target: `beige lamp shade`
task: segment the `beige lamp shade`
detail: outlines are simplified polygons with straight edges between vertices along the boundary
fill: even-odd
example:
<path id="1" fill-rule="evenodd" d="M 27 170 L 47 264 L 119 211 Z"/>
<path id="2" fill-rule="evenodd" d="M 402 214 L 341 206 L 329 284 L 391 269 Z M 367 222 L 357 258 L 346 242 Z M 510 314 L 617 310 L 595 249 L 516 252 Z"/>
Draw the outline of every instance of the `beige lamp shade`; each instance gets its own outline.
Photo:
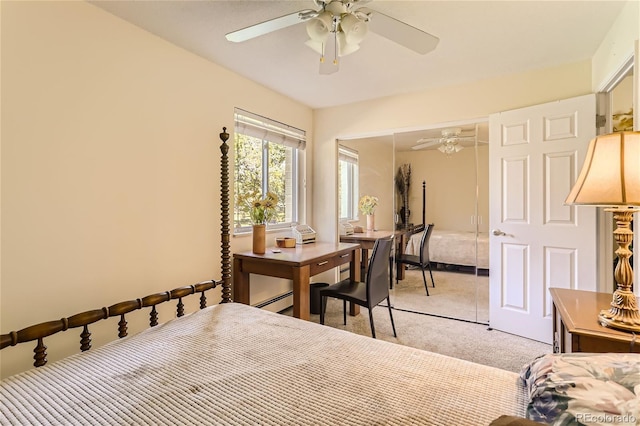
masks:
<path id="1" fill-rule="evenodd" d="M 640 206 L 640 132 L 619 132 L 596 137 L 590 143 L 583 167 L 576 182 L 566 200 L 566 204 L 609 206 Z"/>

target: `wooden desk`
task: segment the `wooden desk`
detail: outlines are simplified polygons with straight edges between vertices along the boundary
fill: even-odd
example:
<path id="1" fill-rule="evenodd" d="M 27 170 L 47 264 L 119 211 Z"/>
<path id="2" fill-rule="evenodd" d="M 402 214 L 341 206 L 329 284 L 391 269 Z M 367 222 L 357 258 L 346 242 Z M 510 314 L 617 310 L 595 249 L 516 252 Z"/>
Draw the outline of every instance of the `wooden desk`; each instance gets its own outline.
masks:
<path id="1" fill-rule="evenodd" d="M 372 250 L 377 238 L 387 238 L 393 235 L 396 239 L 396 255 L 402 254 L 407 243 L 409 237 L 413 232 L 409 230 L 398 230 L 394 231 L 382 230 L 377 230 L 375 231 L 367 231 L 360 233 L 355 233 L 351 235 L 340 235 L 340 242 L 351 243 L 357 243 L 361 245 L 361 273 L 365 275 L 368 268 L 369 257 L 368 250 Z M 398 280 L 404 280 L 405 271 L 404 266 L 396 270 Z"/>
<path id="2" fill-rule="evenodd" d="M 388 238 L 394 235 L 394 231 L 377 230 L 373 231 L 367 231 L 360 233 L 355 233 L 351 235 L 340 235 L 340 242 L 349 243 L 358 243 L 361 247 L 361 274 L 366 274 L 368 269 L 369 257 L 368 251 L 373 249 L 375 242 L 378 238 Z"/>
<path id="3" fill-rule="evenodd" d="M 554 352 L 594 352 L 598 353 L 609 352 L 631 352 L 640 353 L 640 341 L 635 342 L 633 334 L 602 326 L 598 321 L 598 315 L 601 310 L 609 308 L 612 300 L 612 293 L 601 293 L 579 290 L 549 288 L 553 303 L 553 332 Z"/>
<path id="4" fill-rule="evenodd" d="M 350 263 L 350 275 L 352 280 L 360 281 L 360 245 L 347 243 L 327 243 L 318 242 L 302 245 L 298 245 L 294 248 L 281 248 L 281 253 L 272 253 L 273 247 L 268 247 L 265 254 L 256 254 L 250 251 L 233 254 L 233 300 L 240 303 L 250 304 L 250 279 L 249 274 L 256 274 L 293 280 L 293 317 L 309 320 L 310 316 L 310 277 L 334 268 L 346 263 Z M 351 314 L 356 316 L 359 312 L 358 305 L 351 305 Z"/>

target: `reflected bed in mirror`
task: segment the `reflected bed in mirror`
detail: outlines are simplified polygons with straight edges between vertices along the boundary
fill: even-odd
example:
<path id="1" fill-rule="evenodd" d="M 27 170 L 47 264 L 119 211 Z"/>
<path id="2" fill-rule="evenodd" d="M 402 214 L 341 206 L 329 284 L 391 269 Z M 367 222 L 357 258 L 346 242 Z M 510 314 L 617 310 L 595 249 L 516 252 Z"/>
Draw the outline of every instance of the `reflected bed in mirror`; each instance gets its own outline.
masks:
<path id="1" fill-rule="evenodd" d="M 432 262 L 442 265 L 441 268 L 451 270 L 457 270 L 459 266 L 468 267 L 476 267 L 480 270 L 484 270 L 483 275 L 488 275 L 489 263 L 489 237 L 488 233 L 479 233 L 464 231 L 439 230 L 435 227 L 430 240 L 429 248 L 430 258 Z M 412 235 L 407 244 L 405 251 L 408 254 L 419 254 L 420 240 L 422 233 Z"/>

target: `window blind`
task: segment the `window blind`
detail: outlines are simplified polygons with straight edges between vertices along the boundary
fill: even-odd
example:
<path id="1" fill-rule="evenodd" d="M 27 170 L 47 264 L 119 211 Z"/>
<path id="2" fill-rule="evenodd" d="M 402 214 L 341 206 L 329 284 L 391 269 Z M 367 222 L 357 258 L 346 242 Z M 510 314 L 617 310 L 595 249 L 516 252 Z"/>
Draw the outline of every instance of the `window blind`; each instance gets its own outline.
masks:
<path id="1" fill-rule="evenodd" d="M 338 157 L 339 161 L 343 161 L 347 163 L 354 164 L 358 164 L 358 152 L 354 150 L 341 145 L 339 145 L 338 150 Z"/>
<path id="2" fill-rule="evenodd" d="M 235 126 L 236 132 L 271 142 L 302 150 L 306 149 L 306 133 L 302 130 L 293 127 L 240 109 L 235 109 Z"/>

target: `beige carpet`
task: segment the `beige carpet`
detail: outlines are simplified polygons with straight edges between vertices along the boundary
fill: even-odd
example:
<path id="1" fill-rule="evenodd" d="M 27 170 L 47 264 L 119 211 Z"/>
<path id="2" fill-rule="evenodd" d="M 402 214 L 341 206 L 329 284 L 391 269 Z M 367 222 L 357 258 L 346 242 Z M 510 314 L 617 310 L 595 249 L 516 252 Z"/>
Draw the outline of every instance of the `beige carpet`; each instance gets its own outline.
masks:
<path id="1" fill-rule="evenodd" d="M 395 283 L 391 292 L 392 304 L 395 308 L 466 320 L 488 324 L 489 320 L 489 276 L 476 276 L 472 274 L 437 270 L 433 272 L 436 287 L 432 287 L 428 270 L 425 271 L 430 295 L 427 298 L 421 271 L 416 269 L 405 270 L 405 279 Z"/>
<path id="2" fill-rule="evenodd" d="M 453 297 L 442 291 L 449 288 L 452 293 L 458 292 L 463 286 L 469 285 L 469 279 L 475 277 L 464 274 L 439 271 L 434 272 L 436 288 L 429 287 L 431 296 L 426 297 L 420 271 L 408 271 L 407 279 L 394 286 L 391 296 L 394 317 L 398 338 L 393 336 L 388 310 L 385 306 L 378 306 L 373 311 L 377 338 L 399 344 L 434 352 L 515 372 L 519 372 L 523 365 L 539 355 L 552 352 L 551 345 L 546 344 L 495 330 L 489 330 L 487 325 L 468 322 L 401 310 L 414 306 L 418 308 L 428 307 L 434 314 L 469 311 L 471 304 L 476 305 L 469 297 Z M 361 314 L 355 317 L 347 316 L 347 327 L 342 324 L 342 302 L 335 299 L 328 299 L 325 325 L 350 331 L 362 335 L 371 336 L 367 309 L 361 308 Z M 311 315 L 311 321 L 319 322 L 319 315 Z M 291 315 L 293 309 L 287 309 L 281 313 Z M 455 305 L 448 304 L 447 300 L 460 302 Z M 485 279 L 488 287 L 488 277 L 480 277 Z"/>

